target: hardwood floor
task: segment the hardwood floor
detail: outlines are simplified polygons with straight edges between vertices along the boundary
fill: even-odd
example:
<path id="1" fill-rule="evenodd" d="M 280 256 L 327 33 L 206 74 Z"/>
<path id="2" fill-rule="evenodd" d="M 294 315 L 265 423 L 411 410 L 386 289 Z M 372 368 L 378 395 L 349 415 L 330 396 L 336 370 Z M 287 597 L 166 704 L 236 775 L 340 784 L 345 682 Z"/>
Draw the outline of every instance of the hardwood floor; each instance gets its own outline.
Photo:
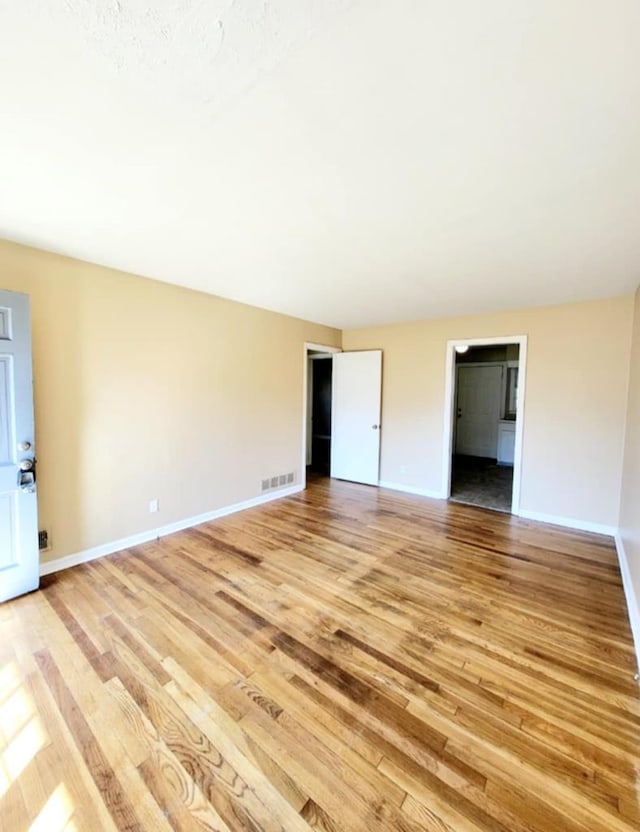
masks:
<path id="1" fill-rule="evenodd" d="M 7 832 L 81 830 L 204 830 L 466 832 L 630 832 L 640 825 L 640 691 L 633 678 L 635 664 L 614 548 L 608 539 L 545 526 L 478 509 L 326 480 L 298 495 L 45 578 L 42 591 L 0 606 L 0 742 L 1 828 Z"/>

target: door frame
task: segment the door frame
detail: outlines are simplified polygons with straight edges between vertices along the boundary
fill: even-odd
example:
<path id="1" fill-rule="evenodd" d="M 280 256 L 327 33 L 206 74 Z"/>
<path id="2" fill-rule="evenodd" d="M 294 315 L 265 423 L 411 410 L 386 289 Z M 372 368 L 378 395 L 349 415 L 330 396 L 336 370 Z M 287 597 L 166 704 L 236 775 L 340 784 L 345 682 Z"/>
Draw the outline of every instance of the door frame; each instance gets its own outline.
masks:
<path id="1" fill-rule="evenodd" d="M 518 515 L 520 511 L 520 504 L 522 469 L 522 457 L 525 405 L 527 356 L 527 345 L 528 337 L 525 335 L 447 340 L 446 348 L 443 441 L 442 482 L 441 488 L 443 500 L 451 497 L 451 484 L 456 386 L 456 371 L 455 350 L 456 346 L 519 345 L 519 363 L 516 426 L 511 514 Z"/>
<path id="2" fill-rule="evenodd" d="M 305 341 L 303 345 L 303 367 L 302 400 L 302 435 L 301 468 L 300 481 L 302 489 L 306 488 L 307 435 L 309 400 L 309 396 L 310 390 L 308 380 L 309 374 L 308 370 L 309 360 L 309 353 L 313 351 L 317 351 L 329 354 L 342 353 L 342 348 L 319 344 Z"/>

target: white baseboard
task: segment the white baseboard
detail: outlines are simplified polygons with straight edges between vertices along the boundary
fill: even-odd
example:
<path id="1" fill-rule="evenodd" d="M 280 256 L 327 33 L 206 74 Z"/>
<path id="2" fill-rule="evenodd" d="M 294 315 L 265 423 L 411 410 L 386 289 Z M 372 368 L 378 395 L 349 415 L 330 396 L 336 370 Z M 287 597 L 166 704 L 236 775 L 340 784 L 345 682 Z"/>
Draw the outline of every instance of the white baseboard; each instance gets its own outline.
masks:
<path id="1" fill-rule="evenodd" d="M 590 532 L 614 537 L 617 531 L 617 527 L 603 524 L 601 524 L 537 512 L 524 509 L 519 509 L 517 516 L 528 519 L 560 526 L 576 530 Z"/>
<path id="2" fill-rule="evenodd" d="M 435 499 L 443 499 L 443 494 L 439 491 L 433 491 L 413 486 L 386 481 L 379 481 L 379 487 L 430 498 Z"/>
<path id="3" fill-rule="evenodd" d="M 640 600 L 637 596 L 632 581 L 628 561 L 621 536 L 618 531 L 615 536 L 616 547 L 627 606 L 630 624 L 635 647 L 636 656 L 638 660 L 638 667 L 640 670 Z"/>
<path id="4" fill-rule="evenodd" d="M 521 509 L 517 512 L 517 516 L 535 521 L 547 523 L 581 531 L 591 532 L 614 537 L 617 531 L 617 527 L 546 514 L 538 512 Z M 418 487 L 387 481 L 379 481 L 379 487 L 440 500 L 446 499 L 440 491 L 434 491 Z"/>
<path id="5" fill-rule="evenodd" d="M 87 562 L 158 538 L 250 508 L 258 506 L 300 492 L 305 488 L 301 483 L 297 485 L 214 510 L 200 515 L 182 520 L 82 551 L 40 564 L 40 575 L 43 576 Z"/>

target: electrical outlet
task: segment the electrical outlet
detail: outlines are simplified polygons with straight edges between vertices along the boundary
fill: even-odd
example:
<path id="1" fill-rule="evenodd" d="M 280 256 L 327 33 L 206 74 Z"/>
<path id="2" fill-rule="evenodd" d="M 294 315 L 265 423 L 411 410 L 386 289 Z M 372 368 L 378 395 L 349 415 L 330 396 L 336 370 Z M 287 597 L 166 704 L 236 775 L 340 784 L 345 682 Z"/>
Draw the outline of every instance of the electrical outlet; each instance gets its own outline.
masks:
<path id="1" fill-rule="evenodd" d="M 38 532 L 38 543 L 39 551 L 47 551 L 51 549 L 51 542 L 50 535 L 48 530 L 42 530 Z"/>
<path id="2" fill-rule="evenodd" d="M 154 498 L 149 501 L 149 512 L 152 513 L 157 513 L 159 510 L 159 500 Z"/>

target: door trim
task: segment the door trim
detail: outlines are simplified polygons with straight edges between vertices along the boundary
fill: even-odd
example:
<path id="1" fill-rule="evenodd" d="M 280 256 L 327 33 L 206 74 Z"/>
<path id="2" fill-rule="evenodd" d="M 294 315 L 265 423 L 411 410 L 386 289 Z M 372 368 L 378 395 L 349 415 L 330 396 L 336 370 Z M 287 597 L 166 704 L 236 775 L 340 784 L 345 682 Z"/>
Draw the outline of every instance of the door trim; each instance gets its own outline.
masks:
<path id="1" fill-rule="evenodd" d="M 302 434 L 300 483 L 302 489 L 306 488 L 307 435 L 308 415 L 309 402 L 308 398 L 309 394 L 308 383 L 308 364 L 309 352 L 314 351 L 318 351 L 330 354 L 342 353 L 342 348 L 330 346 L 305 341 L 303 345 L 302 413 Z"/>
<path id="2" fill-rule="evenodd" d="M 527 346 L 527 335 L 512 336 L 447 340 L 446 348 L 443 440 L 442 478 L 441 491 L 443 499 L 449 499 L 451 492 L 451 482 L 454 427 L 453 422 L 455 411 L 456 375 L 455 347 L 463 345 L 475 346 L 506 345 L 514 344 L 519 346 L 519 365 L 516 428 L 514 455 L 514 469 L 511 514 L 520 515 L 520 506 L 522 467 L 522 455 L 525 409 Z"/>

